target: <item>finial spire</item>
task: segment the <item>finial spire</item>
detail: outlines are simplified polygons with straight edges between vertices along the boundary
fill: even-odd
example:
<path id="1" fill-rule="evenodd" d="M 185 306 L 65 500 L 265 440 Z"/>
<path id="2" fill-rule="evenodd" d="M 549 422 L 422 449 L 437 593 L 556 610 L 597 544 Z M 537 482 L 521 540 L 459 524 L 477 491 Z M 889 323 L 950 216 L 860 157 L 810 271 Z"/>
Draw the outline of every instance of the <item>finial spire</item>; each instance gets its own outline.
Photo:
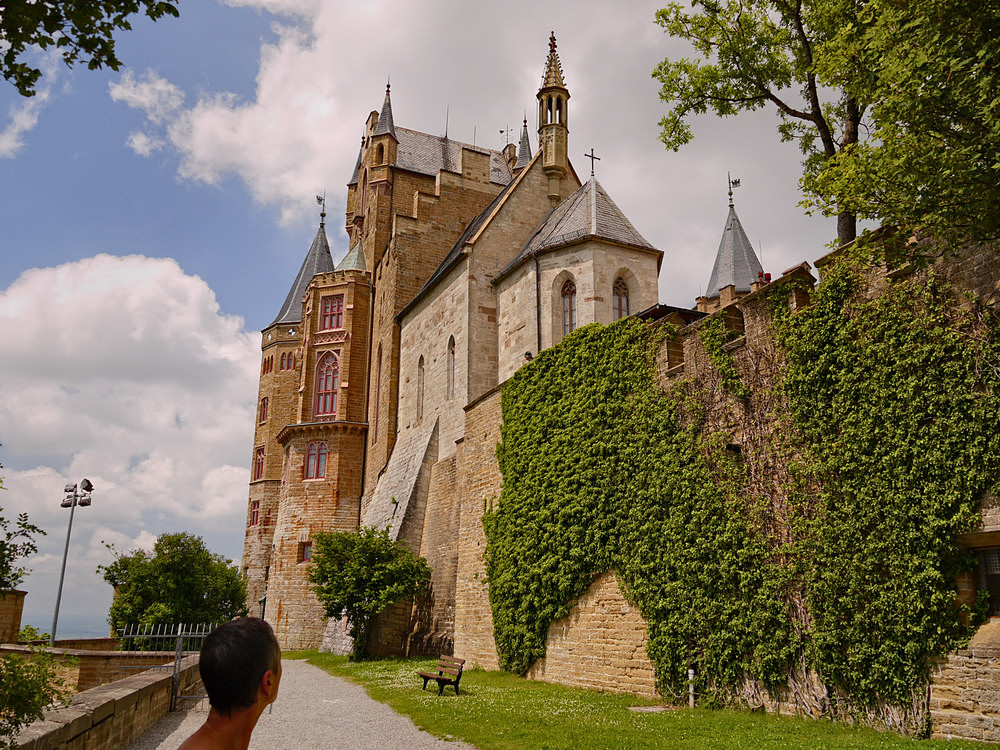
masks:
<path id="1" fill-rule="evenodd" d="M 557 46 L 554 31 L 550 33 L 549 46 L 549 52 L 542 84 L 543 88 L 552 86 L 555 87 L 565 88 L 561 66 L 557 51 Z"/>
<path id="2" fill-rule="evenodd" d="M 322 196 L 316 195 L 317 203 L 321 206 L 320 221 L 320 226 L 323 227 L 325 226 L 326 209 L 326 204 L 325 189 Z"/>
<path id="3" fill-rule="evenodd" d="M 387 76 L 386 94 L 383 105 L 376 128 L 372 136 L 376 136 L 388 134 L 396 138 L 394 126 L 390 95 L 390 84 Z"/>
<path id="4" fill-rule="evenodd" d="M 524 168 L 530 163 L 532 157 L 529 137 L 527 127 L 526 113 L 525 113 L 522 130 L 520 136 L 517 160 L 514 169 L 517 170 Z"/>

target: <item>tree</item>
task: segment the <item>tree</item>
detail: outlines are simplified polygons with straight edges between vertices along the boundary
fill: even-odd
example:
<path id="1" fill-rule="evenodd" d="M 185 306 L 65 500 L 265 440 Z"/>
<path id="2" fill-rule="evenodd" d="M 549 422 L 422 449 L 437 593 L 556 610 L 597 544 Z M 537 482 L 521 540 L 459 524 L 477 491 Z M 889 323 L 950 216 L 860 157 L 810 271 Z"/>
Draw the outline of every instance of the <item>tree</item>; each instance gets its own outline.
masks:
<path id="1" fill-rule="evenodd" d="M 661 122 L 663 143 L 675 150 L 692 139 L 688 116 L 710 111 L 722 116 L 774 105 L 782 119 L 778 132 L 784 140 L 797 140 L 803 152 L 803 205 L 838 217 L 838 239 L 843 245 L 855 238 L 857 217 L 872 219 L 916 233 L 968 241 L 1000 236 L 1000 120 L 995 113 L 1000 101 L 1000 50 L 995 31 L 1000 18 L 1000 0 L 990 0 L 974 6 L 952 0 L 694 0 L 690 9 L 675 3 L 657 13 L 657 22 L 671 34 L 692 43 L 701 60 L 663 61 L 653 73 L 662 83 L 661 98 L 672 106 Z"/>
<path id="2" fill-rule="evenodd" d="M 16 564 L 18 560 L 30 556 L 38 551 L 32 535 L 44 535 L 45 531 L 28 522 L 27 513 L 21 513 L 18 517 L 15 528 L 11 530 L 7 519 L 0 515 L 0 592 L 15 589 L 20 585 L 27 573 L 27 569 Z M 4 488 L 1 481 L 0 488 Z"/>
<path id="3" fill-rule="evenodd" d="M 362 660 L 369 655 L 368 643 L 375 617 L 393 603 L 418 595 L 425 591 L 430 581 L 430 569 L 425 560 L 390 539 L 388 531 L 367 527 L 355 532 L 322 532 L 314 536 L 315 547 L 309 579 L 328 617 L 339 618 L 346 615 L 353 643 L 351 660 Z"/>
<path id="4" fill-rule="evenodd" d="M 0 749 L 9 750 L 19 747 L 16 737 L 21 728 L 43 717 L 43 711 L 53 702 L 66 700 L 70 694 L 69 688 L 58 675 L 56 662 L 53 657 L 41 648 L 36 648 L 30 656 L 7 654 L 0 658 Z"/>
<path id="5" fill-rule="evenodd" d="M 692 0 L 690 8 L 675 2 L 657 13 L 656 20 L 668 33 L 691 43 L 703 60 L 664 60 L 652 73 L 662 83 L 660 98 L 672 105 L 661 122 L 661 140 L 674 151 L 694 137 L 686 118 L 709 111 L 723 117 L 773 105 L 782 119 L 778 130 L 783 141 L 797 141 L 804 155 L 804 175 L 814 175 L 827 162 L 858 142 L 860 125 L 869 101 L 859 96 L 865 89 L 855 85 L 857 79 L 868 75 L 857 59 L 845 53 L 854 41 L 863 0 Z M 838 240 L 843 245 L 856 238 L 857 215 L 835 196 L 831 197 L 838 213 Z"/>
<path id="6" fill-rule="evenodd" d="M 114 629 L 120 629 L 131 623 L 146 625 L 185 622 L 209 623 L 226 621 L 246 614 L 246 584 L 235 567 L 225 558 L 208 550 L 202 538 L 186 533 L 162 534 L 156 541 L 152 555 L 139 548 L 123 555 L 110 548 L 117 558 L 110 565 L 98 567 L 105 580 L 115 588 L 115 596 L 107 618 Z"/>
<path id="7" fill-rule="evenodd" d="M 1000 49 L 995 32 L 1000 19 L 1000 1 L 992 0 L 972 5 L 954 0 L 869 0 L 851 52 L 870 75 L 856 78 L 851 84 L 856 96 L 871 101 L 866 127 L 870 135 L 828 162 L 806 185 L 812 204 L 824 209 L 835 194 L 851 211 L 925 235 L 961 242 L 995 239 L 1000 235 L 1000 119 L 995 115 L 1000 101 Z M 834 57 L 823 62 L 831 67 L 839 63 Z"/>
<path id="8" fill-rule="evenodd" d="M 114 31 L 132 29 L 129 17 L 141 12 L 155 21 L 166 15 L 178 17 L 176 2 L 159 0 L 0 0 L 0 73 L 15 86 L 22 96 L 33 96 L 42 71 L 23 61 L 27 49 L 34 46 L 43 49 L 53 46 L 60 50 L 65 64 L 70 67 L 82 59 L 92 71 L 106 66 L 117 71 L 122 64 L 115 52 Z"/>

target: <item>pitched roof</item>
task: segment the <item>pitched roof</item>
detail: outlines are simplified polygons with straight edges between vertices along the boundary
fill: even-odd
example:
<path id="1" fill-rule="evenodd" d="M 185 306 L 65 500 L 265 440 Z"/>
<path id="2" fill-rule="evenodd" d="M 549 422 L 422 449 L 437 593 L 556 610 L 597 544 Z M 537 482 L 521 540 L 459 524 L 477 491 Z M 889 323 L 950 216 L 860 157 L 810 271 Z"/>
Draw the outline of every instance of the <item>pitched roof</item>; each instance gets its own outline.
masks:
<path id="1" fill-rule="evenodd" d="M 396 138 L 390 99 L 389 85 L 387 84 L 385 97 L 383 105 L 376 128 L 372 135 L 374 137 L 387 134 Z"/>
<path id="2" fill-rule="evenodd" d="M 730 201 L 728 217 L 705 294 L 707 298 L 718 297 L 721 289 L 733 284 L 737 293 L 749 293 L 753 282 L 757 280 L 762 267 L 743 228 L 732 203 Z"/>
<path id="3" fill-rule="evenodd" d="M 497 184 L 505 185 L 509 183 L 512 177 L 510 169 L 502 152 L 462 143 L 443 136 L 435 136 L 400 127 L 395 132 L 399 144 L 397 148 L 396 167 L 421 174 L 435 176 L 439 170 L 459 172 L 459 159 L 463 148 L 490 155 L 490 181 Z"/>
<path id="4" fill-rule="evenodd" d="M 348 186 L 355 185 L 358 183 L 364 148 L 364 138 L 362 138 L 362 144 L 359 150 L 355 166 L 351 178 L 347 184 Z"/>
<path id="5" fill-rule="evenodd" d="M 360 239 L 344 258 L 340 262 L 335 269 L 337 271 L 347 271 L 351 270 L 366 271 L 367 269 L 365 256 Z"/>
<path id="6" fill-rule="evenodd" d="M 320 226 L 293 284 L 276 318 L 270 325 L 301 322 L 302 318 L 302 299 L 311 280 L 316 274 L 332 271 L 334 267 L 326 234 L 324 222 L 321 220 Z"/>
<path id="7" fill-rule="evenodd" d="M 553 209 L 513 261 L 498 274 L 499 279 L 531 255 L 587 239 L 603 240 L 647 250 L 656 250 L 638 232 L 596 180 L 592 178 Z"/>

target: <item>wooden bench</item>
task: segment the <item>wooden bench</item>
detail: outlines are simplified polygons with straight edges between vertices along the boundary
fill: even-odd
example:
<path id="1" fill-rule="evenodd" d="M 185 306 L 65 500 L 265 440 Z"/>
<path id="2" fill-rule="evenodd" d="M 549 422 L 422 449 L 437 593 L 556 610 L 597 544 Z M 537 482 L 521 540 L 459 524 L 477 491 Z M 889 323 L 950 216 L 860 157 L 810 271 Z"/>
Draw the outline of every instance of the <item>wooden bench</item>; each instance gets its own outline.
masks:
<path id="1" fill-rule="evenodd" d="M 422 690 L 426 688 L 428 681 L 433 680 L 437 681 L 439 687 L 439 691 L 438 695 L 442 695 L 444 687 L 448 685 L 453 685 L 457 696 L 459 689 L 459 684 L 461 677 L 465 660 L 442 655 L 439 660 L 436 673 L 428 672 L 417 672 L 418 676 L 423 677 L 423 685 Z"/>

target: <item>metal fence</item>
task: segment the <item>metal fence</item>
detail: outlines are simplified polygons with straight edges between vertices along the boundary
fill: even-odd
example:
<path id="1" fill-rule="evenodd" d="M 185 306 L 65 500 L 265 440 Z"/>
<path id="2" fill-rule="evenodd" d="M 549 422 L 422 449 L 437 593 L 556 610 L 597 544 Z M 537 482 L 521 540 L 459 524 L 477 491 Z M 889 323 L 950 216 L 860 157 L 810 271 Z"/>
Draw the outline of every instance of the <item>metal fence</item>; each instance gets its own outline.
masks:
<path id="1" fill-rule="evenodd" d="M 212 624 L 168 624 L 142 625 L 133 623 L 126 626 L 117 633 L 120 644 L 116 657 L 116 670 L 120 679 L 131 673 L 153 669 L 172 672 L 172 693 L 170 711 L 176 710 L 179 700 L 201 700 L 206 695 L 180 695 L 180 678 L 181 662 L 184 657 L 198 653 L 205 638 L 216 626 Z"/>

